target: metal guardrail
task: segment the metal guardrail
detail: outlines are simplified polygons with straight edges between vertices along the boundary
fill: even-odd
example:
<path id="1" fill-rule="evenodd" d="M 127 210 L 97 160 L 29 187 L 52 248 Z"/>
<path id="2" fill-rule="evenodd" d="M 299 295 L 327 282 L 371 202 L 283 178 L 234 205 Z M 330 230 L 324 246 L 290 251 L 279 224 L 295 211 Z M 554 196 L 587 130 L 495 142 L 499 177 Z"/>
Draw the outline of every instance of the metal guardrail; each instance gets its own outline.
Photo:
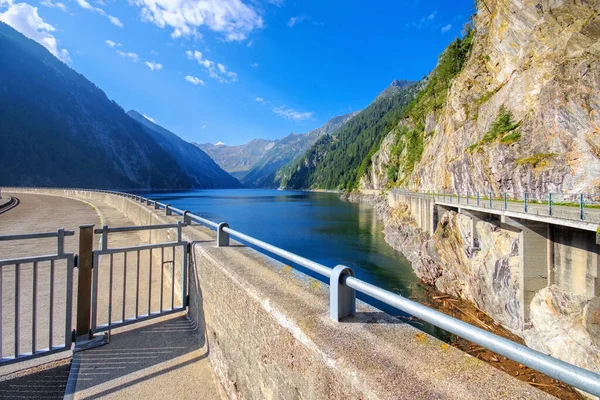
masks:
<path id="1" fill-rule="evenodd" d="M 464 193 L 452 191 L 418 193 L 397 189 L 392 189 L 392 193 L 429 198 L 439 203 L 462 205 L 502 211 L 509 211 L 520 212 L 533 215 L 547 216 L 577 221 L 583 221 L 600 224 L 600 194 L 589 194 L 579 193 L 575 194 L 563 193 L 554 193 L 540 194 L 524 192 L 515 194 L 506 192 L 499 194 L 491 192 L 468 192 Z"/>
<path id="2" fill-rule="evenodd" d="M 74 232 L 60 229 L 56 232 L 25 234 L 0 236 L 0 242 L 40 239 L 47 238 L 57 238 L 57 250 L 55 254 L 0 260 L 0 365 L 5 365 L 24 360 L 70 349 L 72 344 L 73 337 L 72 326 L 72 317 L 74 253 L 64 253 L 64 236 L 73 236 Z M 60 261 L 66 261 L 64 343 L 58 344 L 54 342 L 56 290 L 56 264 Z M 6 299 L 14 308 L 12 325 L 13 353 L 7 356 L 3 355 L 3 332 L 6 320 L 3 315 Z M 46 340 L 43 346 L 39 339 L 40 319 L 38 314 L 39 306 L 43 301 L 47 306 L 47 324 L 45 328 Z M 49 276 L 48 296 L 39 296 L 46 291 L 39 291 L 39 276 L 42 271 L 47 272 Z M 15 270 L 12 279 L 14 290 L 6 297 L 4 292 L 4 280 L 10 280 L 8 270 L 11 266 Z M 22 351 L 24 339 L 22 330 L 23 325 L 27 325 L 29 345 L 29 351 Z M 31 271 L 31 293 L 23 289 L 26 284 L 23 279 L 23 272 L 28 276 Z M 27 311 L 31 312 L 31 321 L 23 321 L 23 317 L 27 317 Z M 27 302 L 31 302 L 30 310 L 24 310 L 23 305 Z M 25 267 L 31 264 L 31 270 Z"/>
<path id="3" fill-rule="evenodd" d="M 166 215 L 176 214 L 183 217 L 182 224 L 191 224 L 192 220 L 217 230 L 217 247 L 228 247 L 231 236 L 306 268 L 329 279 L 330 289 L 330 316 L 335 322 L 355 312 L 356 308 L 356 292 L 359 292 L 438 327 L 547 375 L 593 395 L 600 396 L 600 375 L 580 367 L 565 362 L 476 327 L 411 300 L 356 278 L 352 269 L 342 265 L 331 268 L 280 248 L 230 228 L 227 223 L 216 223 L 162 203 L 139 196 L 125 193 L 99 190 L 92 190 L 124 197 L 143 203 L 156 209 L 164 209 Z M 422 196 L 431 197 L 428 193 Z"/>

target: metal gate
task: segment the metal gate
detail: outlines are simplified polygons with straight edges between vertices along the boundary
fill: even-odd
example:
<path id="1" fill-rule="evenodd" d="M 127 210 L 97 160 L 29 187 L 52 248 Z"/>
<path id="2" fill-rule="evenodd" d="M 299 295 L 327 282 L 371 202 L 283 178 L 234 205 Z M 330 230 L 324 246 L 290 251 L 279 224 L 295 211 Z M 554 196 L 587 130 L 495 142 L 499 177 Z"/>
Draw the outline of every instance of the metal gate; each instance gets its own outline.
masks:
<path id="1" fill-rule="evenodd" d="M 182 240 L 182 221 L 175 224 L 123 227 L 95 229 L 94 233 L 101 234 L 101 249 L 93 251 L 92 267 L 93 271 L 91 309 L 91 334 L 106 331 L 137 322 L 185 310 L 187 305 L 188 243 Z M 168 240 L 172 234 L 175 240 L 160 243 L 123 247 L 109 247 L 109 234 L 136 232 L 144 231 L 151 243 L 152 234 L 160 230 L 168 230 L 164 235 Z"/>
<path id="2" fill-rule="evenodd" d="M 53 238 L 57 238 L 57 249 L 55 254 L 16 258 L 0 260 L 0 366 L 32 358 L 70 349 L 73 341 L 72 325 L 73 273 L 76 258 L 73 253 L 64 253 L 64 237 L 74 235 L 73 231 L 60 229 L 56 232 L 0 236 L 0 242 Z M 8 330 L 8 335 L 3 334 Z"/>

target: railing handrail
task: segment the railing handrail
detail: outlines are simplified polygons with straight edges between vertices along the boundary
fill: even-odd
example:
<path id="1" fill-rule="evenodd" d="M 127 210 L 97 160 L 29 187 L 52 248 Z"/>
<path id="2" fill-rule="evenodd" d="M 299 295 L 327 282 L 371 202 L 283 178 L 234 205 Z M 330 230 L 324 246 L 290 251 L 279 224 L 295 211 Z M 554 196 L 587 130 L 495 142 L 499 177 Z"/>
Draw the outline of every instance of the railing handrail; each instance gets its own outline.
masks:
<path id="1" fill-rule="evenodd" d="M 44 232 L 40 233 L 22 234 L 18 234 L 6 235 L 0 236 L 0 241 L 26 240 L 34 239 L 51 238 L 57 238 L 60 234 L 57 232 Z M 74 231 L 70 231 L 64 230 L 64 236 L 72 236 L 76 233 Z"/>
<path id="2" fill-rule="evenodd" d="M 334 301 L 336 308 L 342 302 L 355 302 L 355 295 L 344 294 L 334 299 L 333 294 L 339 295 L 340 289 L 357 291 L 432 324 L 451 333 L 458 335 L 479 345 L 572 386 L 591 394 L 600 396 L 600 374 L 588 370 L 547 355 L 494 334 L 442 313 L 419 303 L 366 282 L 354 277 L 351 269 L 343 266 L 338 266 L 334 269 L 310 260 L 230 228 L 226 223 L 217 224 L 208 220 L 166 205 L 166 212 L 175 211 L 194 220 L 202 222 L 209 226 L 217 228 L 217 240 L 218 246 L 227 246 L 231 235 L 287 260 L 298 264 L 330 279 L 330 296 L 331 314 L 333 318 Z M 142 201 L 149 201 L 148 199 L 119 192 L 93 190 L 127 197 L 134 197 Z M 351 304 L 341 305 L 340 309 L 353 310 L 355 306 Z M 338 276 L 335 272 L 341 267 L 349 272 Z M 334 277 L 338 277 L 339 281 L 332 281 Z M 155 201 L 155 205 L 162 204 Z M 338 315 L 342 317 L 348 314 Z"/>
<path id="3" fill-rule="evenodd" d="M 157 225 L 134 226 L 116 227 L 107 227 L 106 232 L 109 233 L 117 233 L 137 231 L 166 229 L 177 228 L 179 224 L 159 224 Z M 98 228 L 93 230 L 95 234 L 101 234 L 105 232 L 103 228 Z"/>

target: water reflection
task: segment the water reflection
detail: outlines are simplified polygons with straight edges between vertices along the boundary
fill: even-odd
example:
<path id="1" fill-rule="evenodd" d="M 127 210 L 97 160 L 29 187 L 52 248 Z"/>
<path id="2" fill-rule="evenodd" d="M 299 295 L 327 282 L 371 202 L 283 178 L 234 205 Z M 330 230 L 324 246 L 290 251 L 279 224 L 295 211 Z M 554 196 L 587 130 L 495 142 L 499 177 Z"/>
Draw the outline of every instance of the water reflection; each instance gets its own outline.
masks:
<path id="1" fill-rule="evenodd" d="M 383 224 L 377 220 L 374 209 L 369 205 L 342 202 L 337 194 L 289 191 L 237 189 L 233 190 L 203 190 L 186 192 L 146 194 L 147 196 L 211 220 L 228 222 L 232 228 L 330 267 L 341 264 L 354 268 L 357 277 L 391 291 L 410 297 L 422 298 L 423 292 L 408 260 L 401 254 L 386 244 L 383 232 Z M 361 299 L 393 315 L 401 313 L 378 302 L 359 295 Z M 431 327 L 418 324 L 418 328 L 423 329 L 439 337 L 439 332 Z M 322 280 L 310 271 L 298 268 L 311 275 Z"/>

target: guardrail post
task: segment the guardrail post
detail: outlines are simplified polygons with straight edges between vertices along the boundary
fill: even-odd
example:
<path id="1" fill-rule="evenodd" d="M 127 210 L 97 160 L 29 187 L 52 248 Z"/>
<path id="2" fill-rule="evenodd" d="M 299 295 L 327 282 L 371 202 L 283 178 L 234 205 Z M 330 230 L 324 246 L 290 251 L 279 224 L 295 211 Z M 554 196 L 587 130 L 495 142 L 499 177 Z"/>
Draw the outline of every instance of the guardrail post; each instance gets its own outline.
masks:
<path id="1" fill-rule="evenodd" d="M 192 222 L 190 214 L 191 213 L 189 210 L 185 210 L 183 214 L 183 218 L 182 221 L 184 225 L 191 225 Z"/>
<path id="2" fill-rule="evenodd" d="M 507 192 L 504 192 L 503 196 L 504 210 L 507 210 Z"/>
<path id="3" fill-rule="evenodd" d="M 551 216 L 552 216 L 552 193 L 548 193 L 548 215 Z"/>
<path id="4" fill-rule="evenodd" d="M 77 311 L 76 336 L 88 335 L 90 332 L 91 310 L 91 297 L 92 275 L 94 224 L 90 225 L 84 225 L 80 226 L 78 268 Z"/>
<path id="5" fill-rule="evenodd" d="M 147 198 L 146 201 L 146 205 L 149 206 L 150 206 L 150 199 Z"/>
<path id="6" fill-rule="evenodd" d="M 343 283 L 342 280 L 345 276 L 354 276 L 354 270 L 343 265 L 337 265 L 332 271 L 330 278 L 330 318 L 337 322 L 343 317 L 354 314 L 356 311 L 356 291 Z"/>
<path id="7" fill-rule="evenodd" d="M 154 201 L 154 208 L 155 210 L 159 210 L 160 207 L 158 202 L 156 201 Z"/>
<path id="8" fill-rule="evenodd" d="M 481 193 L 477 192 L 476 197 L 477 206 L 479 207 L 480 205 L 480 194 Z"/>
<path id="9" fill-rule="evenodd" d="M 584 220 L 584 199 L 583 194 L 580 194 L 580 202 L 579 200 L 580 206 L 579 204 L 580 212 L 580 220 Z"/>
<path id="10" fill-rule="evenodd" d="M 527 213 L 528 211 L 528 195 L 526 191 L 524 194 L 524 212 Z"/>
<path id="11" fill-rule="evenodd" d="M 167 204 L 165 207 L 165 213 L 167 216 L 172 215 L 172 212 L 170 206 L 171 208 L 170 204 Z"/>
<path id="12" fill-rule="evenodd" d="M 229 233 L 226 232 L 222 229 L 230 226 L 226 223 L 223 222 L 218 225 L 217 232 L 217 247 L 225 247 L 229 246 L 230 237 Z"/>

